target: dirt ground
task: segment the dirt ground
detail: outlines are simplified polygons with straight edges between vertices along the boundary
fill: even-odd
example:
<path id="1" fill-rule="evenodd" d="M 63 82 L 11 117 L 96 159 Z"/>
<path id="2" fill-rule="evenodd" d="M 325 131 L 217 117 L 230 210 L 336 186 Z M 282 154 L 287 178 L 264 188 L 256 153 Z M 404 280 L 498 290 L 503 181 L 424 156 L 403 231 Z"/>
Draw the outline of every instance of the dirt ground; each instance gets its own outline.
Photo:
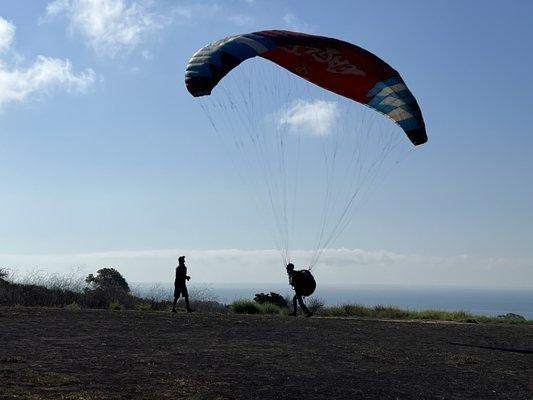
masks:
<path id="1" fill-rule="evenodd" d="M 382 399 L 533 399 L 533 327 L 444 323 L 398 322 L 355 319 L 314 318 L 310 319 L 273 316 L 195 314 L 154 312 L 7 308 L 0 310 L 0 399 Z"/>

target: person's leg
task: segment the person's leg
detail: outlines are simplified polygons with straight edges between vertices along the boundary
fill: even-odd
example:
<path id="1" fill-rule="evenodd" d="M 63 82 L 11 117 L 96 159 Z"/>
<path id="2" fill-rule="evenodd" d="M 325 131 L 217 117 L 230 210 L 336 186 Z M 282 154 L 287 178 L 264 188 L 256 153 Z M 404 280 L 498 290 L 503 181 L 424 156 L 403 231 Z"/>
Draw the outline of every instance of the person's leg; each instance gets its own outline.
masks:
<path id="1" fill-rule="evenodd" d="M 303 300 L 301 295 L 297 295 L 298 302 L 301 308 L 307 316 L 311 316 L 312 314 L 305 304 Z"/>
<path id="2" fill-rule="evenodd" d="M 189 298 L 187 294 L 186 296 L 184 296 L 186 308 L 187 312 L 189 312 L 193 311 L 191 307 L 190 308 Z"/>
<path id="3" fill-rule="evenodd" d="M 294 295 L 293 300 L 293 312 L 289 313 L 290 316 L 296 316 L 297 314 L 297 297 L 298 296 Z"/>
<path id="4" fill-rule="evenodd" d="M 188 292 L 186 286 L 184 286 L 182 293 L 185 300 L 185 303 L 187 312 L 193 312 L 194 310 L 190 307 L 189 298 Z"/>
<path id="5" fill-rule="evenodd" d="M 174 297 L 172 312 L 177 312 L 176 309 L 176 305 L 178 300 L 179 294 L 175 294 Z"/>

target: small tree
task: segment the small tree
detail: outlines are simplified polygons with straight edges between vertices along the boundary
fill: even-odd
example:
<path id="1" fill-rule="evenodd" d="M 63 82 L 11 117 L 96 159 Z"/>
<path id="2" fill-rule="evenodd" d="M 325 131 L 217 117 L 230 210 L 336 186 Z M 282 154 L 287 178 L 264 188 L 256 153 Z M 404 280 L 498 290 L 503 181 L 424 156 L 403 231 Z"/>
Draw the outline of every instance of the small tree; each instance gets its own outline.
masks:
<path id="1" fill-rule="evenodd" d="M 0 267 L 0 283 L 3 283 L 7 282 L 7 277 L 8 279 L 9 274 L 8 270 L 5 268 Z"/>
<path id="2" fill-rule="evenodd" d="M 263 304 L 268 303 L 273 304 L 281 308 L 288 308 L 288 306 L 287 302 L 284 297 L 277 293 L 271 292 L 269 293 L 271 294 L 260 293 L 256 294 L 254 298 L 254 301 L 260 304 Z"/>
<path id="3" fill-rule="evenodd" d="M 124 277 L 117 270 L 113 268 L 103 268 L 97 271 L 97 275 L 89 274 L 85 280 L 87 284 L 91 285 L 96 288 L 103 289 L 115 288 L 119 288 L 129 293 L 130 289 L 128 284 Z"/>

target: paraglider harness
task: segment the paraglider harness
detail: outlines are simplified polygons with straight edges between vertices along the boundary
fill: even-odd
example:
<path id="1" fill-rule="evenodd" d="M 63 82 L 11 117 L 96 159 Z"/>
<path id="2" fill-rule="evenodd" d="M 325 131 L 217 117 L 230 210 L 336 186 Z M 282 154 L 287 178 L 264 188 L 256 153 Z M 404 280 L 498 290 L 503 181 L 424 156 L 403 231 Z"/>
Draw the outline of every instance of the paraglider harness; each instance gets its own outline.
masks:
<path id="1" fill-rule="evenodd" d="M 290 279 L 290 283 L 293 287 L 297 294 L 303 296 L 309 296 L 313 294 L 316 288 L 316 282 L 310 270 L 306 269 L 307 270 L 296 270 L 292 272 Z"/>

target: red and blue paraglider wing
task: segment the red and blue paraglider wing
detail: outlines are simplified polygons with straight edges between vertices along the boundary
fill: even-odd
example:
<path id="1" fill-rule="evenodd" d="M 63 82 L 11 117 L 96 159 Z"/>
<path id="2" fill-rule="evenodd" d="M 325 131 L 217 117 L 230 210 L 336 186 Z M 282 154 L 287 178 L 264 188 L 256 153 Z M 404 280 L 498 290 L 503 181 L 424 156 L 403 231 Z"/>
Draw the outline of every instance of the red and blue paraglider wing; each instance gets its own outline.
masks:
<path id="1" fill-rule="evenodd" d="M 425 126 L 421 111 L 416 100 L 397 71 L 375 55 L 353 44 L 332 38 L 287 31 L 271 30 L 229 37 L 212 43 L 199 50 L 191 59 L 187 67 L 185 80 L 188 91 L 195 97 L 209 95 L 218 82 L 234 68 L 247 59 L 257 56 L 270 60 L 297 75 L 323 88 L 368 106 L 394 120 L 405 132 L 413 144 L 418 145 L 427 142 Z"/>

